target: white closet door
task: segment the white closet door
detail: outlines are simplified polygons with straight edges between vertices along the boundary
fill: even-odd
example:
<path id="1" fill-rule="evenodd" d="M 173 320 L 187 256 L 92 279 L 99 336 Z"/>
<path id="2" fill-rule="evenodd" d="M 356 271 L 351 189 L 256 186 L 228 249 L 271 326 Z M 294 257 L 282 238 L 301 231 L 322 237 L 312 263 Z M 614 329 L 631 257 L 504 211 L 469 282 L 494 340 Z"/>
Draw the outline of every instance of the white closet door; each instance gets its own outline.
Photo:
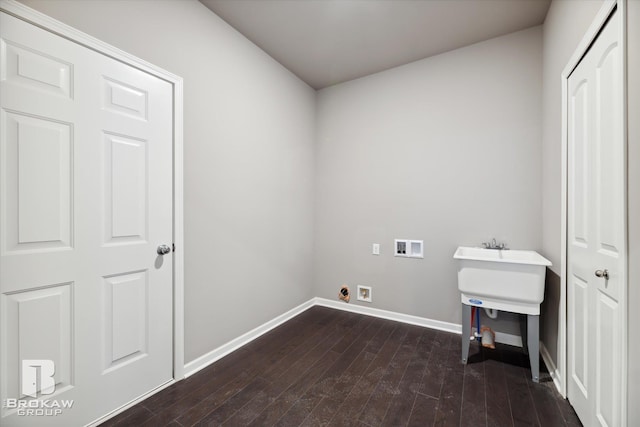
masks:
<path id="1" fill-rule="evenodd" d="M 172 254 L 160 255 L 155 250 L 160 244 L 172 245 L 172 86 L 164 81 L 3 13 L 1 17 L 0 206 L 0 221 L 1 367 L 1 397 L 31 401 L 20 379 L 29 379 L 30 367 L 23 368 L 22 360 L 51 360 L 55 365 L 54 390 L 39 387 L 48 372 L 41 370 L 35 378 L 36 400 L 74 400 L 73 406 L 55 416 L 22 414 L 13 408 L 2 408 L 1 425 L 84 425 L 172 379 Z"/>
<path id="2" fill-rule="evenodd" d="M 568 176 L 568 397 L 585 426 L 620 426 L 621 420 L 622 385 L 621 368 L 623 359 L 622 348 L 622 310 L 619 302 L 624 289 L 625 231 L 624 205 L 625 171 L 624 155 L 621 53 L 619 38 L 619 13 L 615 12 L 569 79 Z"/>

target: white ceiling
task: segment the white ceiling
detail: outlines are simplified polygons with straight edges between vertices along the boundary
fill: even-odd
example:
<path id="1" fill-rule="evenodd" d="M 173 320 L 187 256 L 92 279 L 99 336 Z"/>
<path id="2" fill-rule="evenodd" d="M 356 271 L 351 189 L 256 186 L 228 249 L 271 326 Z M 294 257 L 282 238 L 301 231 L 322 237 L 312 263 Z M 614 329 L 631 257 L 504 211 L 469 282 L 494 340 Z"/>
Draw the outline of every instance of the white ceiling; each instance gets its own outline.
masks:
<path id="1" fill-rule="evenodd" d="M 542 24 L 551 0 L 199 0 L 207 7 L 311 86 L 317 89 L 370 74 L 529 27 Z"/>

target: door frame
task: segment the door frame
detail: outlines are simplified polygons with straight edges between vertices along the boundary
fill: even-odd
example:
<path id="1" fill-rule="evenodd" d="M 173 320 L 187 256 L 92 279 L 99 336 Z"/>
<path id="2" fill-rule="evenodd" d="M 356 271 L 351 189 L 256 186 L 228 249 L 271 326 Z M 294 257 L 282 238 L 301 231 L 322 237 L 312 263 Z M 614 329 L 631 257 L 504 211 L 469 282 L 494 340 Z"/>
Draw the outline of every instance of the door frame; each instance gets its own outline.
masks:
<path id="1" fill-rule="evenodd" d="M 0 10 L 43 29 L 104 55 L 145 72 L 170 83 L 173 88 L 173 107 L 172 111 L 173 125 L 173 240 L 176 250 L 172 253 L 173 257 L 173 374 L 173 380 L 169 384 L 184 378 L 184 238 L 183 215 L 183 79 L 163 69 L 97 39 L 91 36 L 13 0 L 0 0 Z M 110 416 L 124 409 L 120 408 Z"/>
<path id="2" fill-rule="evenodd" d="M 562 129 L 561 220 L 561 293 L 560 300 L 558 341 L 559 345 L 558 359 L 560 378 L 553 378 L 560 382 L 560 391 L 563 397 L 567 398 L 568 377 L 567 294 L 568 216 L 568 103 L 569 98 L 568 89 L 568 79 L 583 57 L 616 7 L 620 16 L 620 30 L 621 53 L 620 57 L 622 74 L 623 163 L 624 173 L 628 177 L 627 135 L 628 131 L 627 94 L 627 42 L 626 38 L 627 30 L 627 0 L 605 0 L 602 6 L 565 67 L 561 75 L 562 85 Z M 623 207 L 624 217 L 624 238 L 625 256 L 623 260 L 623 284 L 620 299 L 622 318 L 621 344 L 622 348 L 621 378 L 621 419 L 623 427 L 627 425 L 627 410 L 628 336 L 628 200 L 628 183 L 625 177 Z"/>

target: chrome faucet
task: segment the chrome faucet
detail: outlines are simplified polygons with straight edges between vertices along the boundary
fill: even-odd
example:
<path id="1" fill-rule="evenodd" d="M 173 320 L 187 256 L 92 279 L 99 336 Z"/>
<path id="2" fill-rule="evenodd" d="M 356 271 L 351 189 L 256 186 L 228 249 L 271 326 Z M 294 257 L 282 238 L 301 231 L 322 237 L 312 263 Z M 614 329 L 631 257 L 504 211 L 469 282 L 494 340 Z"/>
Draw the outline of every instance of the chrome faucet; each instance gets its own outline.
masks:
<path id="1" fill-rule="evenodd" d="M 491 242 L 483 242 L 482 244 L 485 249 L 505 250 L 509 248 L 507 248 L 505 243 L 498 243 L 494 237 Z"/>

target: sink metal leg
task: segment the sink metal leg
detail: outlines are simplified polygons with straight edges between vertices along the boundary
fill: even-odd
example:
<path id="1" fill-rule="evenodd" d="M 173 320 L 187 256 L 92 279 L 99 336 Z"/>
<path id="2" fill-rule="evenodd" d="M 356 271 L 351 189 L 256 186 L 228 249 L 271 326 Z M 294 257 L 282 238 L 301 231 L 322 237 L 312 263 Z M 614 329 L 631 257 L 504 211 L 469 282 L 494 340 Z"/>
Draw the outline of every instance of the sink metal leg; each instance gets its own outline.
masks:
<path id="1" fill-rule="evenodd" d="M 527 342 L 533 382 L 539 383 L 539 315 L 527 315 Z"/>
<path id="2" fill-rule="evenodd" d="M 461 348 L 461 352 L 462 356 L 461 360 L 463 364 L 466 364 L 467 362 L 469 352 L 471 328 L 471 306 L 462 303 L 462 325 Z"/>
<path id="3" fill-rule="evenodd" d="M 520 330 L 523 348 L 523 352 L 526 354 L 529 354 L 528 343 L 528 335 L 527 331 L 528 319 L 527 315 L 522 314 L 518 314 L 519 320 Z"/>

